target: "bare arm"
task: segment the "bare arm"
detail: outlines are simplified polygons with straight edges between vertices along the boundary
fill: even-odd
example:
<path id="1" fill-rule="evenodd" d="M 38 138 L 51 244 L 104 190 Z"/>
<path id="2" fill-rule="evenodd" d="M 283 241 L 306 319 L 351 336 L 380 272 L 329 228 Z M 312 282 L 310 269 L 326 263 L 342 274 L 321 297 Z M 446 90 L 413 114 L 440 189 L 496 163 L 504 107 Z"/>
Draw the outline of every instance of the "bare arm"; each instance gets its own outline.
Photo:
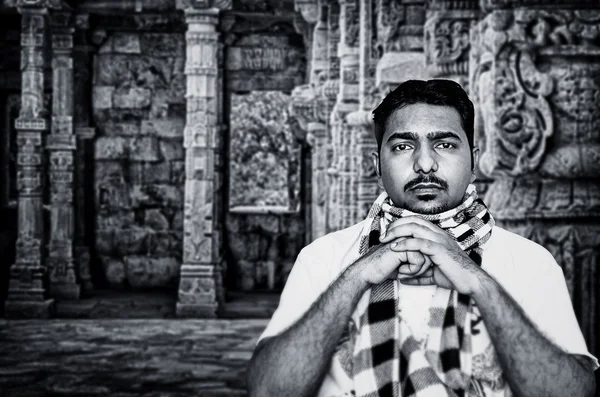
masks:
<path id="1" fill-rule="evenodd" d="M 316 395 L 326 373 L 332 356 L 344 329 L 347 325 L 352 312 L 367 287 L 357 276 L 357 267 L 353 264 L 335 281 L 330 286 L 295 324 L 279 335 L 262 341 L 258 346 L 249 365 L 248 374 L 249 395 L 262 397 L 275 396 L 312 396 Z"/>
<path id="2" fill-rule="evenodd" d="M 498 356 L 501 366 L 512 391 L 518 396 L 528 397 L 532 396 L 555 397 L 563 396 L 590 397 L 594 395 L 595 381 L 593 372 L 585 367 L 576 356 L 566 353 L 552 343 L 539 332 L 517 304 L 492 277 L 482 274 L 480 288 L 472 295 L 480 311 Z"/>
<path id="3" fill-rule="evenodd" d="M 392 251 L 389 244 L 381 244 L 369 252 L 349 267 L 338 277 L 297 322 L 279 335 L 262 341 L 257 347 L 248 368 L 248 379 L 249 393 L 250 397 L 311 396 L 316 395 L 329 368 L 330 361 L 344 329 L 348 324 L 351 315 L 364 292 L 371 286 L 380 283 L 396 271 L 401 261 L 406 261 L 407 254 Z M 423 257 L 419 254 L 417 259 L 424 261 Z"/>

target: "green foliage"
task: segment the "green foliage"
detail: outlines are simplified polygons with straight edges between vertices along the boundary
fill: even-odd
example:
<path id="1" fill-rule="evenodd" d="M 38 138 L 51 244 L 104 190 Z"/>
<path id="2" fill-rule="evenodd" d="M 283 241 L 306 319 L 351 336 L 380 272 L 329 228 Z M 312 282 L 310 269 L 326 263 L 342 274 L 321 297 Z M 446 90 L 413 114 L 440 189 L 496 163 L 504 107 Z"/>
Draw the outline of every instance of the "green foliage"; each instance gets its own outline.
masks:
<path id="1" fill-rule="evenodd" d="M 288 109 L 291 97 L 280 92 L 268 91 L 259 91 L 244 95 L 233 95 L 230 117 L 231 126 L 230 155 L 230 206 L 271 206 L 290 207 L 290 193 L 299 192 L 299 170 L 300 148 L 292 132 L 289 121 L 290 116 Z"/>

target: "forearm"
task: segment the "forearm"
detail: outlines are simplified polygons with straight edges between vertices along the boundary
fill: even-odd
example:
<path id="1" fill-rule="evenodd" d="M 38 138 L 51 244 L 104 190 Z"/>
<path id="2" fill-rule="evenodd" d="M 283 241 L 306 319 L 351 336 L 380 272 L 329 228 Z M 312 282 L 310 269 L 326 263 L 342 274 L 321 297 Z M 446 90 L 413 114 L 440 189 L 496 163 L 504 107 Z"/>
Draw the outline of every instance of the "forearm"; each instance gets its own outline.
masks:
<path id="1" fill-rule="evenodd" d="M 594 382 L 593 373 L 583 367 L 577 359 L 561 350 L 547 339 L 539 332 L 517 304 L 495 280 L 489 276 L 481 278 L 481 288 L 473 297 L 481 313 L 505 376 L 513 393 L 518 396 L 528 397 L 533 396 L 593 396 Z"/>
<path id="2" fill-rule="evenodd" d="M 263 397 L 274 396 L 312 396 L 316 394 L 329 367 L 329 363 L 345 327 L 347 327 L 351 314 L 366 288 L 356 275 L 357 268 L 352 265 L 325 291 L 304 315 L 295 324 L 278 336 L 266 342 L 254 355 L 248 370 L 248 378 L 250 395 Z"/>

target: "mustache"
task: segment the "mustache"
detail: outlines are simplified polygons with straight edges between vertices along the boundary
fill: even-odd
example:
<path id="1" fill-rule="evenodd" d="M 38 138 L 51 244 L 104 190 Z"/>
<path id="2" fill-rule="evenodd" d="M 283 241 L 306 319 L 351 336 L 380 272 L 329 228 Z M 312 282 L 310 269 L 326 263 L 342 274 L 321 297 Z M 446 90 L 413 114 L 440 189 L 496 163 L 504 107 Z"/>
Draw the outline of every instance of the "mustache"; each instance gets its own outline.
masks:
<path id="1" fill-rule="evenodd" d="M 419 184 L 423 183 L 430 184 L 436 184 L 444 189 L 448 188 L 447 182 L 439 178 L 434 175 L 421 175 L 407 183 L 404 187 L 404 191 L 407 191 L 415 187 Z"/>

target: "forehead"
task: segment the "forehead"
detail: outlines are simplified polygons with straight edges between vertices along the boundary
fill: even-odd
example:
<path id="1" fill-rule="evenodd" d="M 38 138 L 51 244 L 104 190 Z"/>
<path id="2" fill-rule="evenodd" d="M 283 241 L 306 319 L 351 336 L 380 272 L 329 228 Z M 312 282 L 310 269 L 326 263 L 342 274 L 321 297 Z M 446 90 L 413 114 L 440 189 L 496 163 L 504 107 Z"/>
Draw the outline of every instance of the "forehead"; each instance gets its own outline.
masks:
<path id="1" fill-rule="evenodd" d="M 466 134 L 463 129 L 460 116 L 458 112 L 455 108 L 448 106 L 441 106 L 419 103 L 406 106 L 393 112 L 388 119 L 385 126 L 384 139 L 392 133 L 397 132 L 413 132 L 419 134 L 426 134 L 433 131 L 452 131 L 458 134 L 462 138 L 466 138 Z"/>

